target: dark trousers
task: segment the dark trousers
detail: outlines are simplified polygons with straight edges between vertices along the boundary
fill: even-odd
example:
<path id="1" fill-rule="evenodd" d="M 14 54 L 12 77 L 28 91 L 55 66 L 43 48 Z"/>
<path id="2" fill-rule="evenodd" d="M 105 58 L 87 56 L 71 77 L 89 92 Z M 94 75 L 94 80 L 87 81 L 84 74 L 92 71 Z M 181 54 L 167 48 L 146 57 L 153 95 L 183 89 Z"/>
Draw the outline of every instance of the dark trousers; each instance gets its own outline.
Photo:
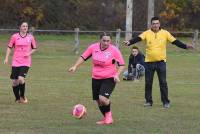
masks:
<path id="1" fill-rule="evenodd" d="M 163 104 L 168 103 L 170 102 L 168 98 L 168 88 L 166 78 L 166 62 L 162 61 L 158 61 L 160 62 L 146 62 L 147 67 L 145 71 L 145 96 L 146 102 L 148 102 L 152 104 L 153 104 L 152 95 L 152 89 L 153 79 L 155 71 L 156 71 L 158 76 L 160 89 L 161 95 L 161 102 L 162 100 Z"/>

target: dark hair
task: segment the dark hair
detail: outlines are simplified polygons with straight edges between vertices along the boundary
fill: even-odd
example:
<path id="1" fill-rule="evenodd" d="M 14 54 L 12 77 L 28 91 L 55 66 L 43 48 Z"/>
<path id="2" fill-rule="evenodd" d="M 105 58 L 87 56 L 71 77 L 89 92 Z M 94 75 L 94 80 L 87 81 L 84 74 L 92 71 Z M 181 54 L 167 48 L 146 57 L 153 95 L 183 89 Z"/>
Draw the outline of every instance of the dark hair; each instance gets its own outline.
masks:
<path id="1" fill-rule="evenodd" d="M 138 50 L 140 49 L 136 46 L 133 46 L 132 49 L 136 49 Z"/>
<path id="2" fill-rule="evenodd" d="M 25 23 L 30 24 L 26 21 L 19 21 L 17 24 L 19 28 L 23 23 Z"/>
<path id="3" fill-rule="evenodd" d="M 160 20 L 159 17 L 156 16 L 151 18 L 151 24 L 152 22 L 152 21 L 157 20 L 161 21 Z"/>
<path id="4" fill-rule="evenodd" d="M 111 34 L 106 32 L 104 32 L 100 34 L 100 38 L 101 40 L 103 36 L 109 36 L 111 39 Z"/>

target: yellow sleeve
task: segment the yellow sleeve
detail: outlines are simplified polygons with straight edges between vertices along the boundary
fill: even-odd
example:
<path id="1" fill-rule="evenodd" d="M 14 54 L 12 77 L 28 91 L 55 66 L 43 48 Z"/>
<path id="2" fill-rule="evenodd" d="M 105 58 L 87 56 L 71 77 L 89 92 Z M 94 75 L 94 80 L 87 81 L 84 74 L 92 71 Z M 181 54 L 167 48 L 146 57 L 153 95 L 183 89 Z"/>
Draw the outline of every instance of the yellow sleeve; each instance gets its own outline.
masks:
<path id="1" fill-rule="evenodd" d="M 140 34 L 139 37 L 143 40 L 147 39 L 146 38 L 146 32 L 144 32 Z"/>
<path id="2" fill-rule="evenodd" d="M 177 39 L 173 36 L 167 31 L 166 30 L 167 34 L 167 40 L 170 42 L 172 42 L 176 40 Z"/>

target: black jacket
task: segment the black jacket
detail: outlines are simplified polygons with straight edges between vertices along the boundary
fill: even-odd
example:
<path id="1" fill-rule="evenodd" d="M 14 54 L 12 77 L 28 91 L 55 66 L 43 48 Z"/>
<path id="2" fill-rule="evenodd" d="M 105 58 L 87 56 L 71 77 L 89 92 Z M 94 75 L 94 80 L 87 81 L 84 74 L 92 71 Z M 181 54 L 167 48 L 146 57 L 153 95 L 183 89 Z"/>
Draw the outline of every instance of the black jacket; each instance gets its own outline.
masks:
<path id="1" fill-rule="evenodd" d="M 131 54 L 130 53 L 129 60 L 128 69 L 128 73 L 131 73 L 132 69 L 132 68 L 136 68 L 136 64 L 140 64 L 144 66 L 145 68 L 145 61 L 144 63 L 145 59 L 144 61 L 145 57 L 142 53 L 139 52 L 136 56 L 134 56 Z"/>

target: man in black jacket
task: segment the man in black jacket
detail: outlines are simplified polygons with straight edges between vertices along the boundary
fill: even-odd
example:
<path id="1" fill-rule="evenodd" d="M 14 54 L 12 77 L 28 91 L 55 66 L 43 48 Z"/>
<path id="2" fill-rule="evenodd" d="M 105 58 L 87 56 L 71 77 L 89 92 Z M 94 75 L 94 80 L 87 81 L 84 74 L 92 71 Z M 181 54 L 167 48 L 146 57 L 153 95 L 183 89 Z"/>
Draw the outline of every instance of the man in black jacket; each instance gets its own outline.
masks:
<path id="1" fill-rule="evenodd" d="M 132 51 L 129 57 L 128 71 L 125 71 L 123 75 L 124 76 L 123 79 L 126 80 L 133 80 L 137 81 L 138 80 L 143 76 L 144 76 L 145 70 L 145 64 L 144 60 L 145 58 L 143 54 L 139 51 L 138 47 L 134 46 L 132 47 Z"/>

